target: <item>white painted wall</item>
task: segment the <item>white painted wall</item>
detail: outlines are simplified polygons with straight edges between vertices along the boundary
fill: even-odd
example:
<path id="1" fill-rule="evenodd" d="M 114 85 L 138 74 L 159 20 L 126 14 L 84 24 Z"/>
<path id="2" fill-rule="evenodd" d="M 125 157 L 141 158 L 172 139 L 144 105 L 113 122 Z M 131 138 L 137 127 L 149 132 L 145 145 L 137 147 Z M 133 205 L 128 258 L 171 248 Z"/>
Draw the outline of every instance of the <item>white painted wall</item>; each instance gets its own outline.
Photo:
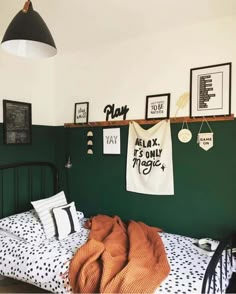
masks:
<path id="1" fill-rule="evenodd" d="M 190 68 L 228 62 L 232 62 L 232 73 L 236 64 L 236 45 L 235 36 L 236 20 L 230 17 L 214 21 L 206 22 L 165 32 L 154 34 L 112 45 L 74 54 L 56 59 L 55 71 L 56 125 L 62 125 L 66 122 L 73 122 L 74 116 L 74 103 L 89 101 L 89 121 L 105 121 L 104 107 L 108 104 L 114 103 L 119 107 L 127 104 L 130 109 L 126 119 L 143 119 L 145 115 L 145 103 L 146 95 L 157 94 L 171 92 L 171 117 L 175 114 L 176 109 L 175 104 L 180 95 L 189 90 Z M 234 98 L 236 78 L 233 73 L 232 78 L 232 113 L 235 113 L 236 104 Z M 189 108 L 187 107 L 182 111 L 178 112 L 178 116 L 189 115 Z"/>
<path id="2" fill-rule="evenodd" d="M 38 60 L 29 60 L 17 57 L 7 54 L 0 50 L 0 122 L 3 122 L 3 117 L 2 100 L 4 99 L 32 103 L 32 123 L 39 125 L 55 125 L 55 110 L 54 91 L 55 87 L 54 82 L 54 59 Z"/>
<path id="3" fill-rule="evenodd" d="M 127 104 L 130 109 L 126 119 L 141 119 L 145 117 L 145 100 L 147 95 L 171 92 L 171 117 L 176 112 L 175 104 L 180 95 L 189 90 L 190 68 L 227 62 L 232 62 L 232 113 L 236 113 L 236 105 L 234 96 L 236 81 L 234 73 L 236 62 L 236 43 L 235 39 L 236 20 L 230 17 L 206 22 L 159 33 L 148 35 L 127 41 L 61 56 L 59 47 L 59 55 L 55 58 L 38 61 L 32 61 L 10 56 L 0 50 L 0 100 L 5 99 L 23 101 L 32 103 L 32 118 L 33 124 L 46 125 L 62 125 L 66 122 L 74 122 L 74 103 L 89 101 L 89 121 L 105 121 L 104 107 L 108 104 L 114 103 L 119 107 Z M 179 116 L 189 115 L 188 108 L 178 113 Z M 2 120 L 2 109 L 0 105 L 0 123 Z"/>

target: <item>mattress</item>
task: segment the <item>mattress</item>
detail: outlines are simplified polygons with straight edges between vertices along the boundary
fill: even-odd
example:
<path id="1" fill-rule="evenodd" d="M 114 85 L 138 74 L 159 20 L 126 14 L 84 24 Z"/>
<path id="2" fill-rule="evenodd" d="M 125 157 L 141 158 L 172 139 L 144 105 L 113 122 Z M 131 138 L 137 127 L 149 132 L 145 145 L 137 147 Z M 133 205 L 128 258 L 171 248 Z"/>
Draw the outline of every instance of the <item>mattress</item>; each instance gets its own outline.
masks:
<path id="1" fill-rule="evenodd" d="M 0 233 L 0 275 L 6 276 L 27 282 L 44 289 L 56 293 L 67 293 L 71 291 L 68 281 L 67 271 L 69 267 L 69 263 L 75 252 L 87 241 L 89 230 L 82 228 L 79 233 L 75 233 L 64 239 L 59 241 L 54 238 L 48 239 L 36 244 L 26 242 L 13 236 Z M 173 234 L 165 233 L 159 233 L 164 244 L 171 269 L 170 274 L 154 293 L 200 293 L 201 291 L 204 274 L 211 257 L 199 251 L 193 244 L 196 240 L 191 238 Z M 232 273 L 232 269 L 229 262 L 227 275 L 223 279 L 223 291 L 228 285 L 228 280 Z M 220 293 L 218 278 L 217 280 L 216 293 Z"/>

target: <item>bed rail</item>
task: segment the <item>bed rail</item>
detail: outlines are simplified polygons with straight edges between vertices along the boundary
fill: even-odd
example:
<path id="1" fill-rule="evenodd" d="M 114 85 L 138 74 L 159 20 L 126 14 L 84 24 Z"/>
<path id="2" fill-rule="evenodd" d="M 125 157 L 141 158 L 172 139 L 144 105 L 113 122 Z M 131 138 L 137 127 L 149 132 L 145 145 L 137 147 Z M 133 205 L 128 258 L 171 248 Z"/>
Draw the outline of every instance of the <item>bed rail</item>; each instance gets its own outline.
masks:
<path id="1" fill-rule="evenodd" d="M 49 162 L 43 162 L 34 161 L 30 162 L 20 162 L 0 165 L 0 218 L 13 214 L 18 213 L 26 209 L 30 208 L 30 201 L 39 199 L 50 196 L 58 192 L 59 188 L 58 171 L 56 167 L 53 163 Z"/>
<path id="2" fill-rule="evenodd" d="M 216 250 L 209 263 L 204 276 L 202 287 L 202 293 L 216 293 L 216 280 L 219 279 L 220 287 L 220 293 L 224 292 L 223 291 L 223 277 L 230 279 L 230 277 L 228 277 L 228 266 L 232 267 L 233 259 L 232 248 L 233 236 L 230 236 L 226 238 L 221 240 Z"/>

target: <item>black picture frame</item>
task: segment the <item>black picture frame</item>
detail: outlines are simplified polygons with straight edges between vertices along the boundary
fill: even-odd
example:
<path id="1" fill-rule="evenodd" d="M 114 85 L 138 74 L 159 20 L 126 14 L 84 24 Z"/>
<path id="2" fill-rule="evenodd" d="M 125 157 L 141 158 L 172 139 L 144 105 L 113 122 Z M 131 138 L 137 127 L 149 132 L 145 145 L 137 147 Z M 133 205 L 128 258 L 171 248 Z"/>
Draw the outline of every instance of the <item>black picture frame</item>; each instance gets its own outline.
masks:
<path id="1" fill-rule="evenodd" d="M 231 82 L 232 62 L 227 63 L 218 64 L 207 66 L 199 67 L 190 69 L 190 118 L 199 117 L 226 116 L 231 116 Z"/>
<path id="2" fill-rule="evenodd" d="M 31 103 L 7 100 L 3 100 L 3 140 L 4 144 L 32 144 L 32 112 Z"/>
<path id="3" fill-rule="evenodd" d="M 152 120 L 159 119 L 157 120 L 163 119 L 167 119 L 169 118 L 170 108 L 170 98 L 171 94 L 169 93 L 163 93 L 165 94 L 160 94 L 150 95 L 146 96 L 146 100 L 145 119 L 148 120 Z"/>
<path id="4" fill-rule="evenodd" d="M 77 124 L 84 123 L 88 123 L 89 106 L 89 103 L 87 102 L 82 102 L 78 103 L 75 103 L 74 116 L 74 123 Z"/>

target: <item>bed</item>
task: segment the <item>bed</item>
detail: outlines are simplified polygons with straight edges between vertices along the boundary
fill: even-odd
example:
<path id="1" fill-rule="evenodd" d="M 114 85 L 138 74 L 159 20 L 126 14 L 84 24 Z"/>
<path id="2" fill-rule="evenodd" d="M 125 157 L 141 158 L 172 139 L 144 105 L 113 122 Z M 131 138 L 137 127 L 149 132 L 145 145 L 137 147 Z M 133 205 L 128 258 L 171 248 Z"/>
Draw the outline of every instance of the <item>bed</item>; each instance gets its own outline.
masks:
<path id="1" fill-rule="evenodd" d="M 87 242 L 90 230 L 84 227 L 86 220 L 82 212 L 77 211 L 76 215 L 81 226 L 79 231 L 59 240 L 55 237 L 45 238 L 43 229 L 36 212 L 32 207 L 30 202 L 49 197 L 58 192 L 58 171 L 52 163 L 42 162 L 25 162 L 0 166 L 0 198 L 1 204 L 0 215 L 2 224 L 0 224 L 0 275 L 24 281 L 54 293 L 67 293 L 72 291 L 68 277 L 68 270 L 71 261 L 77 250 Z M 199 250 L 194 244 L 196 239 L 164 232 L 160 232 L 159 234 L 164 245 L 168 261 L 171 269 L 169 274 L 154 293 L 225 293 L 233 271 L 232 238 L 230 237 L 220 241 L 216 241 L 218 246 L 213 256 Z"/>

